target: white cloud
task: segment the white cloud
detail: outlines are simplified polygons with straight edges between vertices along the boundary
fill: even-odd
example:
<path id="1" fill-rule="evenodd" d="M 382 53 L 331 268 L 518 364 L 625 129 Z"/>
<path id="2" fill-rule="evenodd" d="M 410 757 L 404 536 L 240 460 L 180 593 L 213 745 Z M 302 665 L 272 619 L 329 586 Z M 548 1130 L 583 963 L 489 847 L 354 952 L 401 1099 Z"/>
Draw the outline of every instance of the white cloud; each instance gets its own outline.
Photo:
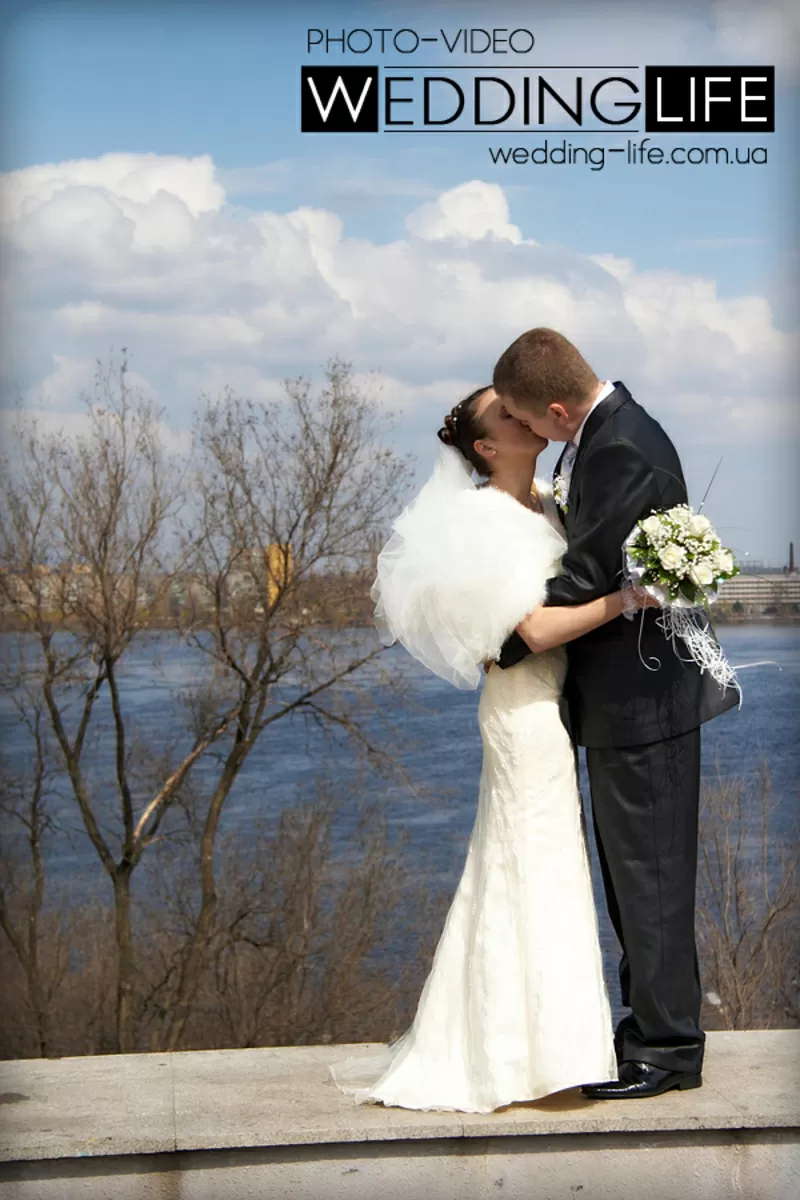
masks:
<path id="1" fill-rule="evenodd" d="M 81 393 L 89 390 L 96 365 L 91 359 L 58 354 L 53 354 L 53 370 L 43 379 L 28 389 L 21 398 L 25 408 L 29 410 L 36 409 L 53 413 L 69 408 L 74 409 Z M 146 386 L 146 382 L 140 378 L 138 382 Z"/>
<path id="2" fill-rule="evenodd" d="M 743 397 L 723 397 L 721 402 L 735 428 L 740 431 L 747 441 L 752 441 L 754 428 L 768 429 L 774 438 L 785 434 L 790 438 L 797 433 L 797 423 L 796 400 L 787 404 L 783 399 L 773 396 L 758 395 Z"/>
<path id="3" fill-rule="evenodd" d="M 90 434 L 91 424 L 87 411 L 58 412 L 47 408 L 28 407 L 23 410 L 0 409 L 0 442 L 6 441 L 14 430 L 35 424 L 41 433 L 48 435 L 62 433 L 73 439 Z M 190 430 L 178 430 L 167 421 L 157 421 L 154 426 L 156 436 L 166 454 L 185 455 L 190 452 L 192 445 L 192 434 Z"/>
<path id="4" fill-rule="evenodd" d="M 633 277 L 636 272 L 635 264 L 632 260 L 609 254 L 592 255 L 591 259 L 616 279 L 623 281 Z"/>
<path id="5" fill-rule="evenodd" d="M 625 277 L 625 306 L 648 349 L 648 372 L 654 378 L 712 370 L 720 377 L 737 376 L 743 370 L 750 372 L 761 362 L 776 362 L 788 340 L 773 327 L 769 303 L 761 297 L 745 297 L 726 300 L 718 298 L 714 282 L 707 279 L 687 277 L 676 272 L 654 270 Z"/>
<path id="6" fill-rule="evenodd" d="M 426 423 L 426 435 L 430 436 L 430 427 L 437 428 L 443 423 L 444 416 L 461 400 L 478 386 L 491 383 L 489 379 L 479 380 L 455 377 L 444 377 L 428 383 L 414 385 L 391 376 L 356 373 L 356 382 L 374 395 L 383 410 L 392 414 L 401 415 L 405 421 L 411 416 L 423 418 Z"/>
<path id="7" fill-rule="evenodd" d="M 523 241 L 520 230 L 510 222 L 508 204 L 502 188 L 495 184 L 473 179 L 443 193 L 433 202 L 425 204 L 406 217 L 405 227 L 413 236 L 432 241 L 453 238 L 470 242 L 489 236 L 515 243 Z"/>
<path id="8" fill-rule="evenodd" d="M 580 345 L 601 374 L 630 378 L 658 408 L 679 412 L 678 395 L 730 397 L 707 414 L 717 436 L 742 440 L 747 432 L 736 400 L 763 395 L 771 413 L 789 411 L 792 336 L 776 330 L 767 300 L 760 296 L 719 297 L 714 280 L 663 269 L 642 271 L 629 259 L 538 244 L 535 231 L 514 224 L 505 192 L 496 184 L 472 179 L 408 212 L 405 236 L 389 243 L 348 236 L 337 213 L 305 206 L 288 213 L 229 206 L 210 159 L 107 154 L 99 159 L 29 168 L 4 176 L 1 233 L 12 271 L 3 296 L 11 353 L 3 367 L 4 390 L 21 393 L 29 405 L 66 412 L 95 359 L 122 345 L 130 347 L 133 367 L 156 389 L 179 425 L 201 390 L 214 391 L 228 383 L 254 396 L 272 394 L 276 379 L 314 371 L 334 353 L 353 360 L 357 368 L 382 370 L 397 405 L 428 429 L 463 391 L 488 378 L 498 353 L 525 327 L 553 324 Z"/>
<path id="9" fill-rule="evenodd" d="M 216 178 L 215 167 L 209 154 L 192 158 L 176 155 L 109 153 L 93 159 L 71 160 L 63 163 L 36 165 L 11 172 L 4 177 L 2 212 L 4 220 L 15 221 L 59 193 L 72 187 L 83 187 L 112 195 L 122 208 L 127 203 L 143 207 L 153 201 L 160 193 L 183 202 L 193 217 L 220 209 L 225 197 L 224 190 Z"/>

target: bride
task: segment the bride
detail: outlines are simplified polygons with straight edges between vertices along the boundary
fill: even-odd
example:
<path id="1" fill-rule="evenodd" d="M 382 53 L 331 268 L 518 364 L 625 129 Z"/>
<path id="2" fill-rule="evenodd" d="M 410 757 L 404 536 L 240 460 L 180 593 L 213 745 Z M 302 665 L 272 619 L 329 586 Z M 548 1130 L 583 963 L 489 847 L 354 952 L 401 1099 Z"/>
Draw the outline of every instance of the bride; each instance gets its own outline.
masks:
<path id="1" fill-rule="evenodd" d="M 565 544 L 547 486 L 533 481 L 537 458 L 547 443 L 512 417 L 489 386 L 473 393 L 451 411 L 438 435 L 444 446 L 432 477 L 395 523 L 393 535 L 381 553 L 373 592 L 377 623 L 385 642 L 400 641 L 416 659 L 459 688 L 474 688 L 514 627 L 535 652 L 508 670 L 489 666 L 478 709 L 483 755 L 477 812 L 463 871 L 411 1027 L 392 1045 L 329 1067 L 336 1084 L 356 1100 L 417 1109 L 487 1113 L 515 1101 L 529 1101 L 587 1082 L 618 1078 L 609 1004 L 604 981 L 573 747 L 558 710 L 566 660 L 561 645 L 622 614 L 631 602 L 620 592 L 571 608 L 543 607 L 547 579 L 557 573 Z M 473 470 L 489 482 L 476 487 Z"/>

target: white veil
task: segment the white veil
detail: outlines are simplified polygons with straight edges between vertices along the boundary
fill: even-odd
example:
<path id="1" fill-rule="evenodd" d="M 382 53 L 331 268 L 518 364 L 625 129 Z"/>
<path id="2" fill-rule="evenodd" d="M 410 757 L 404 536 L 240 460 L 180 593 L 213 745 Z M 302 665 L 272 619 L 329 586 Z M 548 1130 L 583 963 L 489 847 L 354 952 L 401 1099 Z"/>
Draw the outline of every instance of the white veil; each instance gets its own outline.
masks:
<path id="1" fill-rule="evenodd" d="M 545 599 L 547 578 L 556 573 L 565 542 L 548 521 L 496 488 L 476 486 L 467 462 L 457 449 L 443 445 L 434 472 L 413 501 L 394 522 L 392 535 L 378 557 L 377 576 L 371 592 L 375 606 L 375 621 L 385 645 L 398 641 L 419 661 L 436 674 L 461 689 L 477 688 L 483 660 L 498 657 L 502 643 L 523 617 Z"/>

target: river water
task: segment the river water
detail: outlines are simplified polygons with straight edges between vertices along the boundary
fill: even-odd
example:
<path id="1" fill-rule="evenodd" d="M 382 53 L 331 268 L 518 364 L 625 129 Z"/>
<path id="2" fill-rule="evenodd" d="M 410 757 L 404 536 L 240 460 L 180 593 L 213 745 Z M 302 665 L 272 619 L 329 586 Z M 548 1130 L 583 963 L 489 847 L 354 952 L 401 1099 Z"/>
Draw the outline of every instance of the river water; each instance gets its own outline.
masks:
<path id="1" fill-rule="evenodd" d="M 369 774 L 357 776 L 358 786 L 370 789 L 382 803 L 392 825 L 408 836 L 409 873 L 415 873 L 415 859 L 435 883 L 452 890 L 460 873 L 475 812 L 481 755 L 477 719 L 478 692 L 457 691 L 418 665 L 401 648 L 392 647 L 384 662 L 404 679 L 410 694 L 404 701 L 386 692 L 373 677 L 364 681 L 383 719 L 367 722 L 378 740 L 389 730 L 410 780 L 424 786 L 422 796 L 401 782 Z M 719 637 L 733 665 L 772 659 L 779 665 L 742 670 L 743 705 L 704 726 L 703 767 L 705 777 L 751 778 L 763 763 L 769 764 L 776 807 L 774 838 L 788 841 L 795 817 L 800 761 L 798 702 L 800 695 L 800 626 L 756 625 L 722 626 Z M 330 777 L 355 781 L 352 748 L 330 741 L 305 721 L 283 718 L 262 736 L 237 780 L 224 812 L 222 830 L 246 834 L 255 817 L 270 820 L 302 793 L 309 794 L 322 766 Z M 144 637 L 129 657 L 122 678 L 123 705 L 132 718 L 140 742 L 156 753 L 178 725 L 177 692 L 195 679 L 198 661 L 190 649 L 161 634 Z M 109 889 L 67 794 L 54 804 L 64 827 L 72 832 L 70 848 L 60 845 L 52 861 L 52 873 L 78 893 Z M 0 698 L 0 736 L 5 756 L 17 767 L 30 755 L 29 742 L 8 695 Z M 113 780 L 113 748 L 108 712 L 100 707 L 101 730 L 88 759 L 96 783 Z M 609 963 L 614 955 L 614 940 L 597 887 L 602 941 Z M 338 834 L 343 853 L 350 833 L 346 821 Z M 111 810 L 107 828 L 113 830 Z"/>

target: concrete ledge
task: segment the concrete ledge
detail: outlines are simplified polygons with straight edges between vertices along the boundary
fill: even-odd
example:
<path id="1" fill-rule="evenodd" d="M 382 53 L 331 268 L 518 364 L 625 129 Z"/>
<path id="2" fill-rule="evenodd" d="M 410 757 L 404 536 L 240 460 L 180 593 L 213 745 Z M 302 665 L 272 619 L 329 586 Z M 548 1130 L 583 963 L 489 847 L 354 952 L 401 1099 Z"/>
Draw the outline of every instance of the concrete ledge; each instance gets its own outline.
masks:
<path id="1" fill-rule="evenodd" d="M 1 1197 L 144 1196 L 216 1197 L 243 1195 L 354 1197 L 478 1197 L 503 1187 L 505 1196 L 591 1197 L 640 1198 L 733 1196 L 782 1198 L 800 1192 L 798 1152 L 800 1037 L 798 1030 L 709 1034 L 703 1088 L 640 1102 L 588 1102 L 575 1089 L 532 1104 L 516 1104 L 490 1115 L 419 1113 L 402 1109 L 355 1105 L 328 1077 L 328 1063 L 369 1047 L 327 1046 L 0 1062 L 0 1193 Z M 531 1190 L 532 1172 L 545 1190 Z"/>

